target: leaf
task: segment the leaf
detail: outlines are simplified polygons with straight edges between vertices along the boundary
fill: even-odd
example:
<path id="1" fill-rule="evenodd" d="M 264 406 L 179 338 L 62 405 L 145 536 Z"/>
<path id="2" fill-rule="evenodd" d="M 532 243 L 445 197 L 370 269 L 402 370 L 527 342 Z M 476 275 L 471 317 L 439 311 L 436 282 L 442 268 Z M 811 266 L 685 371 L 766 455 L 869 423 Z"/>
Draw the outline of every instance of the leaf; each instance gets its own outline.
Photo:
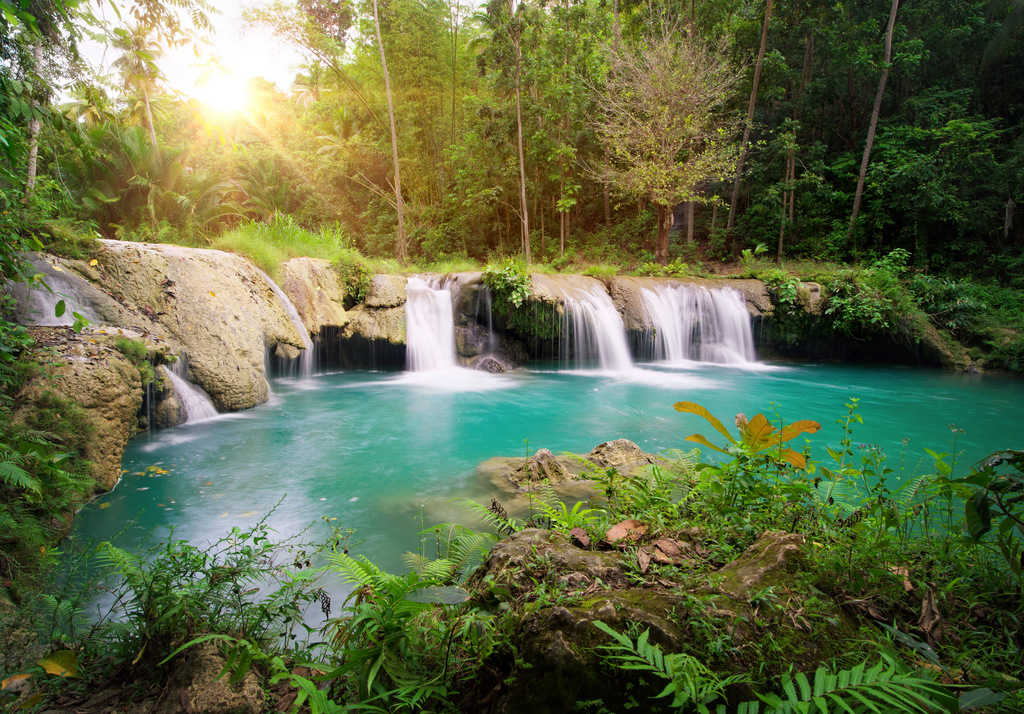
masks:
<path id="1" fill-rule="evenodd" d="M 685 440 L 699 443 L 712 449 L 727 454 L 728 451 L 713 444 L 700 434 L 694 434 L 687 437 Z"/>
<path id="2" fill-rule="evenodd" d="M 38 663 L 49 674 L 65 677 L 76 677 L 80 676 L 79 664 L 76 654 L 69 650 L 60 650 L 43 659 L 39 660 Z"/>
<path id="3" fill-rule="evenodd" d="M 692 413 L 702 417 L 714 428 L 727 438 L 731 443 L 735 444 L 736 440 L 732 437 L 720 421 L 701 405 L 687 401 L 675 403 L 674 408 L 678 411 L 684 413 Z"/>
<path id="4" fill-rule="evenodd" d="M 759 450 L 766 446 L 769 438 L 774 431 L 774 428 L 764 415 L 760 413 L 752 418 L 742 429 L 742 438 L 745 445 L 755 450 Z"/>
<path id="5" fill-rule="evenodd" d="M 986 687 L 982 687 L 964 692 L 960 694 L 958 705 L 958 711 L 963 711 L 979 707 L 993 705 L 1002 701 L 1006 695 L 1004 692 L 998 692 Z"/>
<path id="6" fill-rule="evenodd" d="M 51 266 L 53 270 L 59 272 L 63 272 L 63 270 L 62 266 L 56 264 L 52 264 L 52 266 Z"/>
<path id="7" fill-rule="evenodd" d="M 66 302 L 62 299 L 57 302 L 55 306 L 54 311 L 55 317 L 62 317 L 66 310 Z"/>
<path id="8" fill-rule="evenodd" d="M 611 526 L 605 535 L 605 539 L 609 542 L 613 543 L 619 540 L 626 539 L 633 541 L 637 541 L 648 531 L 647 526 L 637 520 L 629 519 Z"/>
<path id="9" fill-rule="evenodd" d="M 30 673 L 20 673 L 11 676 L 1 681 L 0 682 L 0 691 L 5 690 L 12 682 L 30 679 L 33 675 Z"/>
<path id="10" fill-rule="evenodd" d="M 99 264 L 97 259 L 92 259 L 91 261 L 90 259 L 89 265 L 93 267 Z"/>

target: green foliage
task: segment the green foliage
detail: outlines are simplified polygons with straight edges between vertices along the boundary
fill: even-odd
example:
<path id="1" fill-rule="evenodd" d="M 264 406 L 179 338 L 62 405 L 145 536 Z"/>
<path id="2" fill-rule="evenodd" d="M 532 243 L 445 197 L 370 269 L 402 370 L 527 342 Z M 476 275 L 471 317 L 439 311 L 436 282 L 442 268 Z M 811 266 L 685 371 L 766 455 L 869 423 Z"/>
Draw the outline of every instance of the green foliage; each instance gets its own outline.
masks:
<path id="1" fill-rule="evenodd" d="M 303 568 L 309 551 L 318 552 L 323 545 L 271 541 L 267 515 L 249 529 L 235 527 L 226 535 L 203 548 L 171 539 L 144 552 L 130 552 L 105 541 L 97 549 L 97 563 L 109 567 L 114 619 L 105 625 L 117 663 L 141 674 L 153 675 L 176 649 L 207 633 L 225 634 L 264 647 L 272 643 L 288 648 L 307 629 L 301 620 L 306 607 L 320 597 L 315 585 L 320 570 Z"/>
<path id="2" fill-rule="evenodd" d="M 491 291 L 494 301 L 494 308 L 503 315 L 521 307 L 524 301 L 531 296 L 531 281 L 525 265 L 521 262 L 513 258 L 506 258 L 498 264 L 489 263 L 484 269 L 482 276 L 483 283 Z"/>
<path id="3" fill-rule="evenodd" d="M 915 342 L 920 338 L 922 317 L 912 294 L 900 280 L 900 274 L 906 270 L 906 264 L 909 254 L 906 250 L 897 249 L 868 269 L 860 271 L 841 271 L 827 284 L 824 313 L 832 319 L 832 329 L 857 338 L 875 334 L 891 334 L 907 342 Z"/>
<path id="4" fill-rule="evenodd" d="M 353 304 L 364 302 L 372 284 L 373 272 L 370 266 L 357 250 L 347 248 L 341 251 L 336 263 L 336 268 L 345 288 L 346 298 L 352 300 Z"/>
<path id="5" fill-rule="evenodd" d="M 650 631 L 646 630 L 634 641 L 629 637 L 616 631 L 603 622 L 593 621 L 594 626 L 613 638 L 612 642 L 599 647 L 602 658 L 619 669 L 642 672 L 668 681 L 663 689 L 654 698 L 672 697 L 670 706 L 677 712 L 693 711 L 709 714 L 713 711 L 724 711 L 724 703 L 713 710 L 709 707 L 724 699 L 728 686 L 746 681 L 743 675 L 734 675 L 722 678 L 693 656 L 682 654 L 664 654 L 656 644 L 649 642 Z"/>
<path id="6" fill-rule="evenodd" d="M 114 348 L 126 357 L 139 371 L 144 389 L 156 379 L 153 364 L 149 359 L 146 344 L 141 341 L 123 337 L 114 339 Z"/>

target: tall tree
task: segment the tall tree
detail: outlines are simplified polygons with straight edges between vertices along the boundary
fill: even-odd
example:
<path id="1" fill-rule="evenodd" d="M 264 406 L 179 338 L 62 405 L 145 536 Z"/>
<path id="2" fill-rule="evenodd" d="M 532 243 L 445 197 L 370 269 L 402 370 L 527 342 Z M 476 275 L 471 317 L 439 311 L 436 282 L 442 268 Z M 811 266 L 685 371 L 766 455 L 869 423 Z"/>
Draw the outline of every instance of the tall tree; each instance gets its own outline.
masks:
<path id="1" fill-rule="evenodd" d="M 892 51 L 892 39 L 899 1 L 893 0 L 891 7 L 885 37 L 881 73 L 876 93 L 860 168 L 848 233 L 847 240 L 853 242 L 855 254 L 856 252 L 855 229 L 869 163 L 889 71 Z"/>
<path id="2" fill-rule="evenodd" d="M 521 80 L 522 58 L 521 44 L 522 26 L 522 17 L 519 11 L 522 7 L 522 1 L 517 4 L 516 0 L 509 0 L 510 12 L 508 27 L 515 54 L 515 93 L 520 184 L 520 209 L 521 215 L 522 249 L 525 260 L 528 264 L 532 261 L 530 241 L 529 214 L 527 200 L 524 151 L 523 144 L 523 129 L 521 103 Z"/>
<path id="3" fill-rule="evenodd" d="M 391 143 L 395 179 L 394 184 L 396 200 L 397 220 L 398 221 L 395 245 L 395 258 L 404 263 L 407 259 L 407 241 L 404 226 L 404 211 L 401 184 L 398 145 L 395 116 L 390 81 L 383 42 L 381 34 L 377 0 L 373 0 L 373 10 L 375 26 L 385 84 L 385 88 L 389 115 Z"/>
<path id="4" fill-rule="evenodd" d="M 737 161 L 729 212 L 727 223 L 727 231 L 733 231 L 739 193 L 739 189 L 744 162 L 750 136 L 757 97 L 763 59 L 766 51 L 769 25 L 772 11 L 773 0 L 767 0 L 759 49 L 755 67 L 754 76 L 738 161 Z M 735 255 L 738 251 L 739 241 L 735 234 L 732 239 L 732 250 Z"/>
<path id="5" fill-rule="evenodd" d="M 655 255 L 657 262 L 668 263 L 668 237 L 674 205 L 684 201 L 709 202 L 709 198 L 701 194 L 700 185 L 727 177 L 736 167 L 735 124 L 722 111 L 723 103 L 738 83 L 739 75 L 727 61 L 722 51 L 671 30 L 664 30 L 661 36 L 649 39 L 638 48 L 608 54 L 609 74 L 606 89 L 595 98 L 601 110 L 596 127 L 612 160 L 600 173 L 623 197 L 648 200 L 657 208 L 658 228 Z"/>

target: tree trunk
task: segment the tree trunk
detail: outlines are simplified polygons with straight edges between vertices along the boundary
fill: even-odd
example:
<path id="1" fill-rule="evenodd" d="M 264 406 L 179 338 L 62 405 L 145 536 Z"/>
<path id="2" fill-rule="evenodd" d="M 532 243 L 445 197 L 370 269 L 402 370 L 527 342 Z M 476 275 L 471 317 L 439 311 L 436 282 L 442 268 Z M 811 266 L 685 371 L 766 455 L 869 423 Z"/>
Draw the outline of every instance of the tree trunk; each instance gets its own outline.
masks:
<path id="1" fill-rule="evenodd" d="M 395 246 L 395 259 L 402 263 L 407 262 L 407 242 L 404 227 L 404 211 L 401 187 L 400 172 L 396 126 L 389 76 L 382 40 L 379 21 L 377 0 L 373 0 L 374 19 L 384 77 L 389 116 L 391 141 L 395 178 L 395 186 L 397 217 L 398 222 Z"/>
<path id="2" fill-rule="evenodd" d="M 687 246 L 692 246 L 694 241 L 695 204 L 695 201 L 689 201 L 686 208 L 687 224 L 687 236 L 686 238 Z"/>
<path id="3" fill-rule="evenodd" d="M 660 204 L 656 204 L 658 226 L 657 235 L 657 240 L 655 250 L 655 258 L 657 263 L 664 265 L 668 264 L 668 252 L 669 232 L 672 225 L 673 215 L 671 207 Z"/>
<path id="4" fill-rule="evenodd" d="M 514 43 L 516 55 L 515 78 L 516 88 L 516 109 L 520 182 L 520 196 L 522 215 L 522 248 L 525 260 L 527 264 L 532 262 L 530 246 L 529 218 L 528 213 L 525 174 L 525 164 L 523 142 L 523 135 L 521 111 L 520 89 L 521 48 L 518 28 L 514 35 Z"/>
<path id="5" fill-rule="evenodd" d="M 31 99 L 32 118 L 29 123 L 29 146 L 27 172 L 25 195 L 29 197 L 34 191 L 37 173 L 38 153 L 38 138 L 41 127 L 40 122 L 35 113 L 39 107 L 39 100 L 35 98 Z M 36 73 L 38 73 L 42 58 L 42 50 L 37 40 L 32 49 Z"/>
<path id="6" fill-rule="evenodd" d="M 893 31 L 898 8 L 899 0 L 892 0 L 891 8 L 885 36 L 882 70 L 872 112 L 856 190 L 850 224 L 848 232 L 848 241 L 852 241 L 854 254 L 858 253 L 855 236 L 855 228 L 858 215 L 872 147 L 881 107 L 891 59 Z"/>
<path id="7" fill-rule="evenodd" d="M 785 190 L 783 194 L 783 216 L 776 256 L 776 265 L 781 268 L 782 264 L 785 233 L 787 228 L 792 226 L 794 220 L 795 202 L 795 188 L 793 184 L 795 180 L 795 151 L 799 118 L 799 103 L 802 96 L 803 87 L 809 83 L 812 75 L 813 59 L 813 34 L 809 33 L 805 45 L 805 53 L 800 83 L 797 88 L 794 103 L 793 117 L 794 127 L 794 146 L 788 151 L 786 173 L 786 181 L 789 187 L 788 196 L 788 218 L 786 214 L 787 204 L 787 195 Z"/>
<path id="8" fill-rule="evenodd" d="M 736 170 L 726 230 L 731 232 L 734 227 L 736 210 L 739 193 L 739 189 L 747 147 L 749 142 L 763 59 L 766 49 L 767 37 L 771 16 L 773 0 L 767 0 L 760 45 L 756 63 L 752 89 L 748 105 L 747 117 Z M 737 236 L 732 236 L 732 251 L 735 256 L 738 252 L 739 243 Z"/>
<path id="9" fill-rule="evenodd" d="M 454 15 L 452 24 L 453 40 L 452 65 L 452 76 L 453 80 L 451 109 L 452 117 L 452 145 L 456 144 L 456 113 L 457 91 L 457 71 L 458 49 L 458 40 L 459 18 L 460 3 L 456 2 Z"/>

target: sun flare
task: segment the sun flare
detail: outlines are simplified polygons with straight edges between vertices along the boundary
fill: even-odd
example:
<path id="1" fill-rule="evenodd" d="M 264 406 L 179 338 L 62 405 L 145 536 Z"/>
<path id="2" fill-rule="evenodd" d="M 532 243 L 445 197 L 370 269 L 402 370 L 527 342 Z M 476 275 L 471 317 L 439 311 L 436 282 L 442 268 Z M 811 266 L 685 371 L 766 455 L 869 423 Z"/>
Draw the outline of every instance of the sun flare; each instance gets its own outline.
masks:
<path id="1" fill-rule="evenodd" d="M 209 76 L 203 81 L 195 85 L 188 93 L 212 110 L 219 113 L 232 113 L 244 111 L 247 107 L 250 99 L 248 89 L 248 80 L 233 73 Z"/>

